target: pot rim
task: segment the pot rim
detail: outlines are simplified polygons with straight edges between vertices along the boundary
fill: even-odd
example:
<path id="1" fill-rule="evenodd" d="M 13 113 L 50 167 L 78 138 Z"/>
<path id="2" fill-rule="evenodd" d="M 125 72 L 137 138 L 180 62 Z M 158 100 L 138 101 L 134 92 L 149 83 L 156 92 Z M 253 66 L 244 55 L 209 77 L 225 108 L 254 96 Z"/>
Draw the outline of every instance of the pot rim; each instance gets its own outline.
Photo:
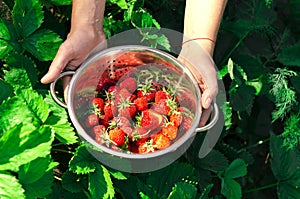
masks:
<path id="1" fill-rule="evenodd" d="M 194 136 L 192 136 L 198 126 L 202 112 L 200 107 L 201 93 L 199 88 L 197 82 L 191 72 L 179 61 L 173 56 L 161 50 L 154 48 L 146 46 L 140 45 L 122 45 L 108 48 L 96 53 L 92 56 L 87 58 L 75 72 L 71 79 L 71 80 L 67 96 L 67 108 L 69 116 L 79 135 L 86 141 L 91 144 L 99 150 L 108 154 L 122 158 L 135 159 L 146 159 L 153 158 L 164 155 L 168 153 L 174 152 L 187 141 Z M 120 151 L 115 150 L 100 144 L 95 141 L 85 130 L 80 124 L 76 118 L 75 114 L 74 107 L 72 107 L 73 102 L 72 95 L 72 91 L 74 90 L 74 86 L 81 72 L 92 63 L 102 56 L 115 51 L 132 51 L 130 50 L 143 51 L 147 51 L 152 52 L 161 56 L 168 59 L 172 60 L 174 64 L 178 65 L 187 75 L 191 81 L 192 81 L 197 99 L 196 109 L 194 118 L 193 123 L 190 129 L 185 133 L 177 140 L 168 147 L 164 149 L 145 154 L 131 153 L 127 153 Z"/>

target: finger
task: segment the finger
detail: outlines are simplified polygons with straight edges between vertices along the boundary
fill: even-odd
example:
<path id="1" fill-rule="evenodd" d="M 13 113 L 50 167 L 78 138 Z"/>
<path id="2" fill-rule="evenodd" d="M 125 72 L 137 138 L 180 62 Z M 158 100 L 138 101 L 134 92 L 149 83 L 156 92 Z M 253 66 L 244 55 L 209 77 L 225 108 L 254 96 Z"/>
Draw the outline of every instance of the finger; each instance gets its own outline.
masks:
<path id="1" fill-rule="evenodd" d="M 63 70 L 66 66 L 69 61 L 70 61 L 69 58 L 69 53 L 66 49 L 64 44 L 62 44 L 59 49 L 54 59 L 51 64 L 47 73 L 41 80 L 41 83 L 46 84 L 51 82 L 55 80 Z"/>
<path id="2" fill-rule="evenodd" d="M 207 122 L 209 118 L 212 111 L 212 106 L 211 106 L 207 109 L 203 109 L 203 112 L 202 112 L 199 124 L 200 127 L 206 126 L 205 125 Z"/>

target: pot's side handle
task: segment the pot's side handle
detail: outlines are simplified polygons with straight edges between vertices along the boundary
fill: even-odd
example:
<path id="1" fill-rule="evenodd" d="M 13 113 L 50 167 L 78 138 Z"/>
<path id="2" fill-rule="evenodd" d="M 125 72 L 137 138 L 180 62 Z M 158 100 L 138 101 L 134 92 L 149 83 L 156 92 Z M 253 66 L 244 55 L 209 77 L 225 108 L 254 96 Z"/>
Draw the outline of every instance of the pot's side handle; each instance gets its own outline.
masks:
<path id="1" fill-rule="evenodd" d="M 200 132 L 206 131 L 212 128 L 217 122 L 219 118 L 219 110 L 218 106 L 215 102 L 213 103 L 212 118 L 208 124 L 202 127 L 196 128 L 195 132 L 197 133 Z"/>
<path id="2" fill-rule="evenodd" d="M 61 73 L 58 77 L 58 78 L 53 81 L 50 85 L 50 93 L 55 102 L 61 106 L 65 108 L 67 108 L 67 104 L 66 103 L 62 101 L 57 97 L 55 89 L 57 81 L 63 77 L 66 76 L 74 75 L 75 71 L 68 71 Z"/>

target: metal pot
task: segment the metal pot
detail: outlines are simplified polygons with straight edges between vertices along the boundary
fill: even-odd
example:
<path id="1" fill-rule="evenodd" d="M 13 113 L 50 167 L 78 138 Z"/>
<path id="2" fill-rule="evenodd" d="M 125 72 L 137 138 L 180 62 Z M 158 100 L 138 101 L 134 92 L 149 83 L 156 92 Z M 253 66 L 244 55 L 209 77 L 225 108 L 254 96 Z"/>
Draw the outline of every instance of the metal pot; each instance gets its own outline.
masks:
<path id="1" fill-rule="evenodd" d="M 196 132 L 202 132 L 207 130 L 214 126 L 218 119 L 219 112 L 216 104 L 213 105 L 214 108 L 210 122 L 206 126 L 198 128 L 199 121 L 202 113 L 200 104 L 201 94 L 197 83 L 190 71 L 173 56 L 163 51 L 144 46 L 136 45 L 127 45 L 123 46 L 111 47 L 96 54 L 84 61 L 76 72 L 72 71 L 63 72 L 50 86 L 51 95 L 57 103 L 66 108 L 67 108 L 70 118 L 80 137 L 86 144 L 88 151 L 102 163 L 112 168 L 122 171 L 134 173 L 140 173 L 152 171 L 165 167 L 180 157 L 189 147 L 195 136 Z M 188 131 L 184 132 L 177 138 L 175 142 L 165 149 L 146 154 L 129 153 L 112 149 L 96 142 L 91 134 L 89 129 L 85 126 L 86 116 L 91 110 L 92 106 L 92 101 L 95 96 L 96 86 L 100 76 L 110 72 L 111 68 L 119 57 L 128 52 L 143 60 L 144 64 L 141 69 L 142 70 L 151 66 L 163 66 L 165 69 L 169 67 L 181 74 L 175 83 L 179 85 L 184 83 L 185 88 L 188 88 L 188 92 L 193 95 L 194 103 L 192 111 L 194 115 L 192 126 Z M 72 75 L 67 97 L 67 104 L 59 100 L 56 94 L 55 88 L 57 80 L 68 75 Z M 117 64 L 126 67 L 126 62 Z M 157 79 L 159 82 L 161 79 Z"/>

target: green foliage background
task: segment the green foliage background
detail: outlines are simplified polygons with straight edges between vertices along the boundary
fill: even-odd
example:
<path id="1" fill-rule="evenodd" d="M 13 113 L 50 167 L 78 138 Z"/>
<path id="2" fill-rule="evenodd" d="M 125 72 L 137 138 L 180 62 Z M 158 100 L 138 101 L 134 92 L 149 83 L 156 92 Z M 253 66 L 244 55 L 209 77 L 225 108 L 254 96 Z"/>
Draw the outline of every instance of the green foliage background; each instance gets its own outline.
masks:
<path id="1" fill-rule="evenodd" d="M 300 83 L 299 69 L 300 65 L 300 0 L 256 0 L 242 1 L 232 0 L 228 2 L 222 22 L 214 55 L 214 59 L 219 69 L 219 77 L 225 84 L 227 100 L 223 107 L 225 118 L 225 125 L 221 137 L 213 150 L 203 160 L 196 157 L 205 134 L 199 134 L 185 155 L 169 166 L 158 171 L 142 174 L 132 174 L 119 172 L 100 164 L 87 151 L 69 120 L 66 110 L 56 104 L 50 96 L 49 85 L 40 85 L 39 80 L 46 72 L 60 44 L 67 36 L 70 24 L 71 0 L 0 0 L 0 92 L 0 198 L 154 198 L 202 198 L 283 198 L 300 198 L 300 155 L 299 151 L 300 133 L 300 109 L 299 105 Z M 117 0 L 107 0 L 104 24 L 105 32 L 108 38 L 122 31 L 134 28 L 161 27 L 182 31 L 185 1 Z M 169 50 L 168 38 L 163 35 L 149 34 L 142 33 L 144 40 L 154 47 L 161 46 Z"/>

